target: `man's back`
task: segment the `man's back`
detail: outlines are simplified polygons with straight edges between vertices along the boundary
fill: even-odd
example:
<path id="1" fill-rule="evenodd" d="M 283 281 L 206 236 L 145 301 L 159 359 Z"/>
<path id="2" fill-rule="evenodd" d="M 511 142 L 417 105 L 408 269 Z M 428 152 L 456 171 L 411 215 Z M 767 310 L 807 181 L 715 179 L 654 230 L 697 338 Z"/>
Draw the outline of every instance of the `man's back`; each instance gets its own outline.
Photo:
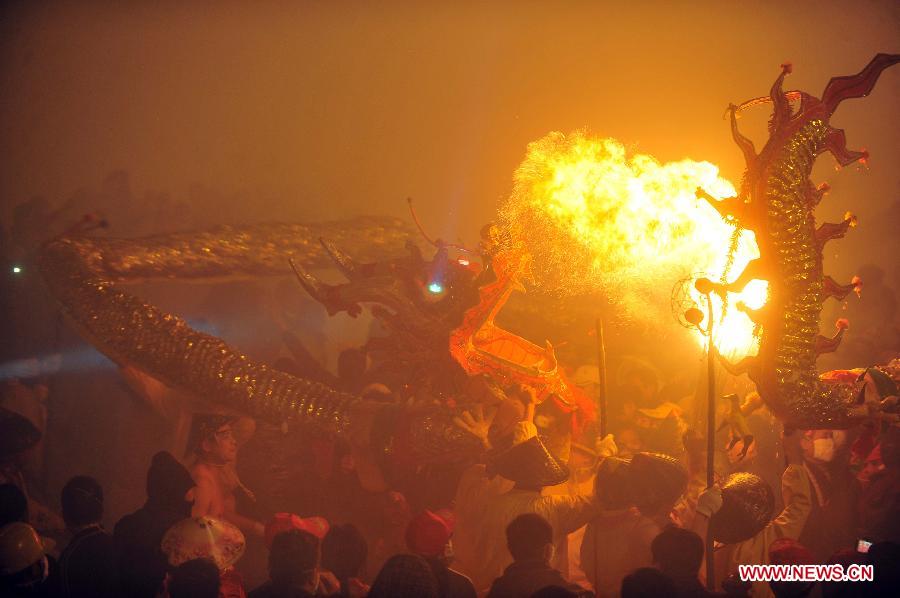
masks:
<path id="1" fill-rule="evenodd" d="M 99 526 L 90 526 L 75 535 L 61 554 L 59 562 L 60 580 L 60 592 L 62 596 L 85 597 L 114 595 L 116 582 L 114 552 L 112 537 Z"/>
<path id="2" fill-rule="evenodd" d="M 600 517 L 588 524 L 581 550 L 581 565 L 586 575 L 600 596 L 614 596 L 619 594 L 622 580 L 629 572 L 637 568 L 649 566 L 651 562 L 650 544 L 660 530 L 659 525 L 651 519 L 644 516 L 635 510 L 628 510 L 615 514 L 611 513 Z"/>
<path id="3" fill-rule="evenodd" d="M 549 586 L 559 586 L 575 592 L 582 596 L 594 596 L 589 591 L 568 582 L 559 571 L 551 567 L 546 561 L 539 559 L 538 560 L 515 562 L 507 567 L 502 576 L 496 579 L 491 586 L 488 598 L 514 598 L 529 596 L 538 591 Z"/>
<path id="4" fill-rule="evenodd" d="M 433 559 L 426 559 L 428 562 L 437 580 L 441 598 L 476 598 L 477 594 L 472 581 L 466 576 Z"/>
<path id="5" fill-rule="evenodd" d="M 184 518 L 184 514 L 175 510 L 153 509 L 146 506 L 135 512 L 125 516 L 114 527 L 113 536 L 120 592 L 129 596 L 150 598 L 154 597 L 166 573 L 167 561 L 160 548 L 162 537 L 170 526 Z"/>
<path id="6" fill-rule="evenodd" d="M 542 496 L 539 491 L 514 489 L 504 494 L 490 498 L 486 503 L 481 538 L 481 545 L 483 557 L 482 566 L 472 573 L 472 580 L 477 589 L 487 587 L 512 561 L 506 545 L 505 531 L 510 522 L 518 516 L 527 513 L 534 513 L 542 516 L 550 523 L 554 531 L 554 542 L 560 554 L 559 548 L 566 536 L 586 523 L 596 511 L 589 497 L 574 497 L 558 495 Z"/>

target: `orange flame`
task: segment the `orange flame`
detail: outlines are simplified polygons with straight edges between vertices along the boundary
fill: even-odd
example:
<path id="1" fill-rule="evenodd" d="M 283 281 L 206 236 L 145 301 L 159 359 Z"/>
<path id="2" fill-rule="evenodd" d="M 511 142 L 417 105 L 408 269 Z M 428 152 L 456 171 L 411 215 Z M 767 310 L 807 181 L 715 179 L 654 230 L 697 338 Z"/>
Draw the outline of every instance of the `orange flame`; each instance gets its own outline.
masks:
<path id="1" fill-rule="evenodd" d="M 600 290 L 622 305 L 628 317 L 650 323 L 670 318 L 669 294 L 676 281 L 701 272 L 718 281 L 726 268 L 734 230 L 708 203 L 695 197 L 698 186 L 717 199 L 735 195 L 733 184 L 719 176 L 717 165 L 689 160 L 661 163 L 649 155 L 629 154 L 618 140 L 592 137 L 581 131 L 567 135 L 555 131 L 529 145 L 526 158 L 516 172 L 513 193 L 501 209 L 501 221 L 513 242 L 523 244 L 533 257 L 535 281 L 545 291 L 557 294 L 582 294 Z M 714 296 L 714 338 L 717 349 L 728 357 L 738 358 L 754 351 L 753 324 L 746 315 L 733 307 L 738 300 L 755 309 L 765 303 L 767 283 L 755 280 L 742 294 L 730 294 L 724 320 L 721 301 Z M 752 231 L 741 231 L 727 278 L 733 279 L 758 252 Z M 691 296 L 706 317 L 707 303 L 694 289 Z M 698 341 L 705 342 L 697 331 Z"/>

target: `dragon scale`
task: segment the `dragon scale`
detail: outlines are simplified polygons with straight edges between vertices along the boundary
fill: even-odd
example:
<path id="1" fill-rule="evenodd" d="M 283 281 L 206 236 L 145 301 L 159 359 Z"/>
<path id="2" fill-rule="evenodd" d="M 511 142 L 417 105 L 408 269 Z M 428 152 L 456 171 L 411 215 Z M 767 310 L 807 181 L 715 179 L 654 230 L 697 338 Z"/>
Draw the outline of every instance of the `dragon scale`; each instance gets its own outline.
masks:
<path id="1" fill-rule="evenodd" d="M 859 74 L 831 79 L 820 99 L 799 91 L 782 92 L 783 79 L 792 69 L 786 64 L 767 98 L 756 98 L 738 106 L 730 105 L 732 134 L 748 165 L 740 195 L 717 202 L 700 190 L 700 195 L 711 201 L 720 214 L 755 233 L 760 255 L 731 283 L 715 284 L 708 280 L 698 281 L 698 289 L 722 293 L 738 291 L 752 279 L 768 280 L 768 301 L 759 311 L 737 304 L 761 329 L 758 354 L 736 364 L 724 363 L 733 374 L 747 373 L 755 383 L 763 401 L 787 426 L 802 428 L 840 428 L 850 426 L 862 413 L 859 406 L 864 382 L 828 381 L 821 379 L 816 368 L 817 355 L 837 349 L 847 324 L 838 321 L 838 331 L 831 339 L 819 335 L 819 321 L 823 303 L 828 297 L 844 298 L 858 283 L 839 285 L 823 273 L 823 247 L 828 240 L 842 237 L 856 221 L 849 213 L 841 223 L 816 224 L 814 210 L 827 189 L 813 185 L 809 177 L 817 156 L 829 150 L 842 166 L 867 158 L 867 153 L 847 150 L 843 131 L 831 127 L 828 120 L 842 100 L 867 96 L 883 70 L 900 61 L 900 55 L 878 54 Z M 758 155 L 751 141 L 738 131 L 736 116 L 741 109 L 768 101 L 775 107 L 769 126 L 769 140 Z M 792 112 L 790 100 L 800 100 L 799 110 Z"/>

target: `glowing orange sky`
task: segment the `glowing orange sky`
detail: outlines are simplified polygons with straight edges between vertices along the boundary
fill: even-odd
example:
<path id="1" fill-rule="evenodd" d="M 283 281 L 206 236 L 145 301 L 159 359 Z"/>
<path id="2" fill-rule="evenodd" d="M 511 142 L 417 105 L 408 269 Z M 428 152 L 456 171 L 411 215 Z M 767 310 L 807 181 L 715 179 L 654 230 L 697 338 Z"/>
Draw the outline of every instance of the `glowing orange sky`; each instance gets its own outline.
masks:
<path id="1" fill-rule="evenodd" d="M 721 117 L 726 104 L 764 94 L 785 59 L 796 65 L 788 86 L 819 93 L 829 76 L 854 73 L 878 51 L 900 51 L 900 9 L 894 1 L 852 3 L 694 3 L 645 2 L 623 3 L 408 3 L 165 3 L 145 6 L 87 3 L 64 7 L 5 6 L 0 33 L 2 78 L 0 89 L 0 189 L 5 217 L 13 204 L 37 193 L 58 201 L 80 187 L 96 188 L 115 167 L 129 171 L 137 195 L 156 188 L 184 198 L 194 182 L 229 193 L 241 190 L 258 199 L 253 207 L 239 205 L 229 212 L 271 219 L 336 218 L 363 212 L 404 214 L 406 196 L 416 197 L 423 222 L 436 235 L 473 242 L 479 225 L 490 218 L 511 189 L 513 172 L 524 157 L 526 145 L 552 131 L 569 131 L 583 127 L 665 161 L 689 158 L 717 163 L 725 177 L 737 183 L 744 164 Z M 863 258 L 897 269 L 885 252 L 865 249 L 890 202 L 900 197 L 896 160 L 900 152 L 900 68 L 885 72 L 871 98 L 842 105 L 834 123 L 847 129 L 849 145 L 871 150 L 871 171 L 834 173 L 827 157 L 816 168 L 817 181 L 827 177 L 834 189 L 818 214 L 834 220 L 850 208 L 861 217 L 858 232 L 830 248 L 830 273 L 847 278 Z M 766 111 L 760 108 L 744 125 L 761 134 Z"/>

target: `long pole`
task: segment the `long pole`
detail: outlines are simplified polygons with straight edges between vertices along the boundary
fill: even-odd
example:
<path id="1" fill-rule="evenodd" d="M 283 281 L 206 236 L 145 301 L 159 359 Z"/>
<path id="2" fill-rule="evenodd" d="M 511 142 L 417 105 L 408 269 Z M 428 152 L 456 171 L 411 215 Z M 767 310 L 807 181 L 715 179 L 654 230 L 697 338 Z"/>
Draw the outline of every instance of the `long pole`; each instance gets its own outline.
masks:
<path id="1" fill-rule="evenodd" d="M 707 328 L 708 338 L 708 364 L 707 379 L 708 389 L 707 442 L 707 488 L 711 488 L 714 483 L 715 426 L 715 414 L 716 410 L 715 399 L 716 395 L 715 382 L 715 346 L 713 340 L 713 308 L 711 294 L 707 294 L 708 313 L 709 320 Z M 711 530 L 708 525 L 706 541 L 706 567 L 707 589 L 713 592 L 715 587 L 715 577 L 713 552 L 714 544 Z"/>
<path id="2" fill-rule="evenodd" d="M 600 424 L 600 439 L 606 438 L 608 425 L 607 416 L 607 375 L 605 345 L 604 332 L 602 320 L 599 317 L 596 321 L 596 331 L 598 351 L 599 391 L 598 401 Z"/>

